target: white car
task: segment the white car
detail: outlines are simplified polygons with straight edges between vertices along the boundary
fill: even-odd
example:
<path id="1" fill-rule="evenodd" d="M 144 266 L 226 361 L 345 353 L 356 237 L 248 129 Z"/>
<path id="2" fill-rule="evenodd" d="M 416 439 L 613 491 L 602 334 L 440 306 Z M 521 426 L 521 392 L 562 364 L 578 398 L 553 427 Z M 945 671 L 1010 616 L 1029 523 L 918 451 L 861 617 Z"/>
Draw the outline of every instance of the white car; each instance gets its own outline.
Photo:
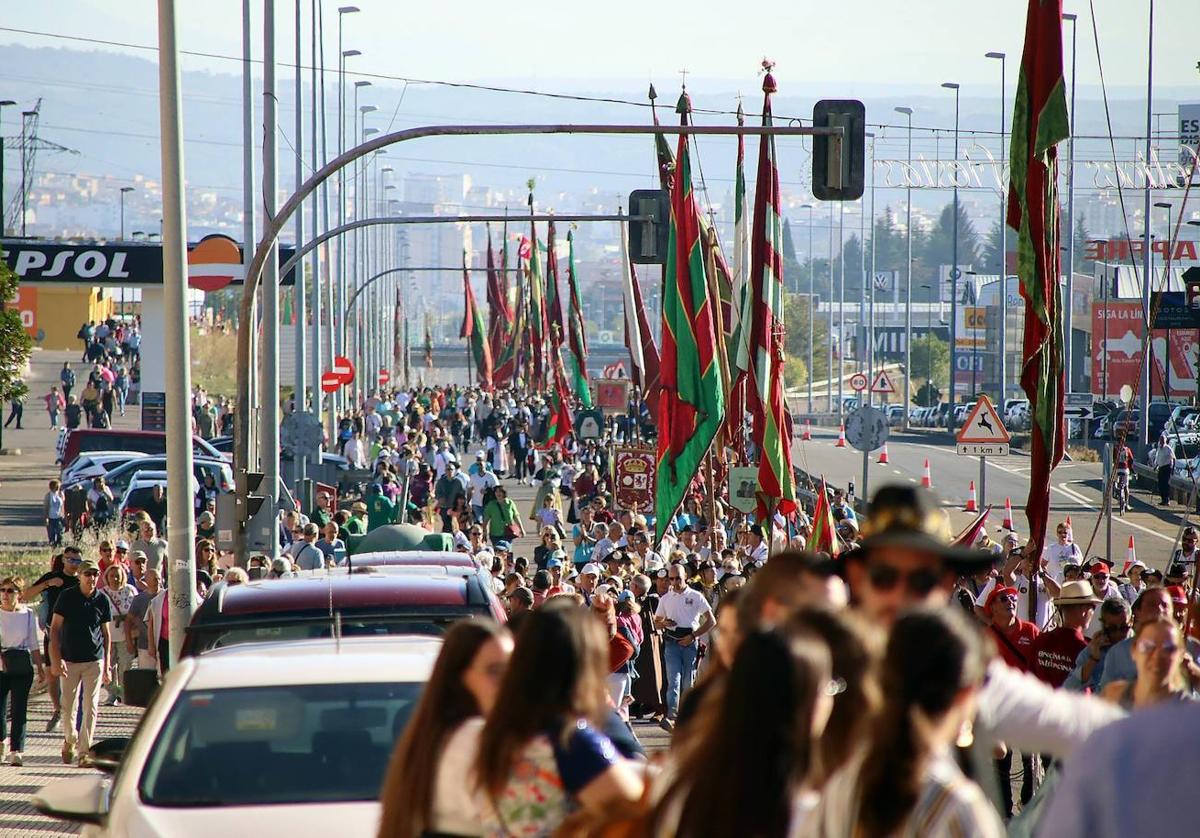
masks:
<path id="1" fill-rule="evenodd" d="M 64 487 L 83 481 L 89 481 L 98 476 L 104 476 L 110 471 L 134 459 L 146 457 L 145 453 L 129 451 L 95 451 L 82 454 L 76 458 L 61 474 L 60 481 Z"/>
<path id="2" fill-rule="evenodd" d="M 53 782 L 33 795 L 33 806 L 47 815 L 87 824 L 83 835 L 140 838 L 164 836 L 277 836 L 326 838 L 331 835 L 375 835 L 379 825 L 378 795 L 393 747 L 409 718 L 441 646 L 439 637 L 391 636 L 332 639 L 241 645 L 183 659 L 171 670 L 122 755 L 114 776 L 92 774 Z"/>

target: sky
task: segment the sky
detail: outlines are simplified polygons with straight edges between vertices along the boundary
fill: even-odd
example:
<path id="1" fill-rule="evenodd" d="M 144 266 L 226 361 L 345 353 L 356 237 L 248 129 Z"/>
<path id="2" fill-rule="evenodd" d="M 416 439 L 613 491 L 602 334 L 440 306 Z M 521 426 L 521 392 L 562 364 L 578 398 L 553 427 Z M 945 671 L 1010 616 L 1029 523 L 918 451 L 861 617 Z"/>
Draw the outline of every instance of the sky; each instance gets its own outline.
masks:
<path id="1" fill-rule="evenodd" d="M 488 0 L 413 3 L 400 0 L 355 0 L 361 12 L 345 15 L 344 48 L 361 50 L 350 69 L 427 79 L 526 83 L 545 90 L 640 88 L 649 80 L 674 83 L 685 68 L 698 86 L 704 80 L 741 83 L 753 91 L 759 65 L 764 56 L 778 62 L 779 74 L 797 82 L 827 86 L 835 96 L 859 95 L 883 85 L 933 86 L 950 79 L 966 85 L 995 85 L 999 69 L 983 53 L 999 50 L 1008 53 L 1011 79 L 1022 49 L 1025 0 L 796 0 L 743 5 L 725 0 L 694 0 L 688 3 L 648 3 L 643 0 L 593 2 L 534 0 L 502 5 Z M 144 45 L 156 43 L 155 0 L 56 0 L 40 3 L 0 0 L 0 43 L 87 48 L 84 44 L 11 31 L 17 29 Z M 1147 0 L 1094 0 L 1109 89 L 1145 87 Z M 1200 88 L 1194 33 L 1197 0 L 1156 0 L 1155 84 Z M 181 48 L 237 56 L 241 54 L 240 0 L 178 0 Z M 1089 6 L 1084 0 L 1066 0 L 1065 11 L 1079 13 L 1080 86 L 1098 83 Z M 278 0 L 278 49 L 291 54 L 294 1 Z M 324 2 L 329 62 L 336 50 L 337 2 Z M 188 57 L 183 62 L 187 69 L 236 70 L 230 63 Z M 252 0 L 256 51 L 261 49 L 262 0 Z M 313 0 L 300 0 L 306 19 Z"/>

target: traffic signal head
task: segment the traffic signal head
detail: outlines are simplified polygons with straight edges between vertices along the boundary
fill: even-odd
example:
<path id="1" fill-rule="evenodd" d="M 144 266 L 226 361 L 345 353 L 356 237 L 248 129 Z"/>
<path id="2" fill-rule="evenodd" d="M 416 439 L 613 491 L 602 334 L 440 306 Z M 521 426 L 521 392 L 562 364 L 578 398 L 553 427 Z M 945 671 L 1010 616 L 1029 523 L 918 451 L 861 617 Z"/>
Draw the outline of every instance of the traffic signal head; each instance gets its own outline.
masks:
<path id="1" fill-rule="evenodd" d="M 840 138 L 828 135 L 814 135 L 813 142 L 812 194 L 819 200 L 853 201 L 863 196 L 865 180 L 865 106 L 859 100 L 820 100 L 814 105 L 813 128 L 841 127 L 843 132 Z"/>
<path id="2" fill-rule="evenodd" d="M 666 189 L 644 189 L 631 192 L 629 198 L 630 217 L 628 222 L 630 259 L 635 264 L 665 264 L 669 244 L 670 198 Z"/>

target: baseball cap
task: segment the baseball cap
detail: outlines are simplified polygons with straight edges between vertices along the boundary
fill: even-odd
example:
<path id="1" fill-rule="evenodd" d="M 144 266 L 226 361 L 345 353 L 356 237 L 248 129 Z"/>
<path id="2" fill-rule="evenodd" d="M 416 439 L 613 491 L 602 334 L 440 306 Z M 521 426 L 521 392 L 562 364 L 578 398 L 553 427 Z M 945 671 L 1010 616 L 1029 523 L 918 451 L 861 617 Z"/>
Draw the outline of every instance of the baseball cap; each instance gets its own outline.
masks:
<path id="1" fill-rule="evenodd" d="M 79 564 L 79 573 L 82 574 L 92 571 L 98 573 L 99 571 L 99 566 L 93 559 L 83 558 Z"/>
<path id="2" fill-rule="evenodd" d="M 1002 596 L 1015 596 L 1019 594 L 1016 588 L 1009 586 L 998 586 L 988 595 L 985 605 L 986 610 L 990 610 L 996 600 Z"/>
<path id="3" fill-rule="evenodd" d="M 508 595 L 508 599 L 515 599 L 520 601 L 529 607 L 532 607 L 534 600 L 533 592 L 528 588 L 523 586 L 515 589 Z"/>
<path id="4" fill-rule="evenodd" d="M 1186 592 L 1182 586 L 1176 585 L 1172 585 L 1165 588 L 1170 596 L 1172 602 L 1178 604 L 1188 604 L 1188 600 Z"/>
<path id="5" fill-rule="evenodd" d="M 1111 565 L 1104 561 L 1099 559 L 1093 559 L 1089 564 L 1087 568 L 1089 572 L 1094 574 L 1098 572 L 1106 574 L 1110 573 Z"/>
<path id="6" fill-rule="evenodd" d="M 485 459 L 485 455 L 483 451 L 476 451 L 475 458 L 481 461 Z"/>
<path id="7" fill-rule="evenodd" d="M 139 560 L 148 561 L 148 556 L 143 550 L 138 550 L 133 552 L 130 556 L 131 560 L 135 562 Z"/>
<path id="8" fill-rule="evenodd" d="M 511 543 L 507 540 L 500 539 L 496 541 L 494 545 L 494 550 L 497 552 L 510 552 L 511 548 Z"/>
<path id="9" fill-rule="evenodd" d="M 602 569 L 597 563 L 586 563 L 580 572 L 580 575 L 586 575 L 590 574 L 598 577 L 602 574 Z"/>
<path id="10" fill-rule="evenodd" d="M 635 596 L 631 590 L 626 589 L 620 592 L 617 597 L 618 603 L 635 601 Z"/>
<path id="11" fill-rule="evenodd" d="M 115 547 L 118 550 L 128 550 L 130 546 L 129 542 L 125 539 L 121 539 L 116 542 Z"/>
<path id="12" fill-rule="evenodd" d="M 668 578 L 668 571 L 665 567 L 657 570 L 654 574 L 656 578 Z"/>
<path id="13" fill-rule="evenodd" d="M 547 560 L 546 565 L 547 569 L 562 568 L 563 564 L 562 560 L 558 558 L 552 557 Z"/>
<path id="14" fill-rule="evenodd" d="M 647 555 L 647 558 L 644 563 L 644 569 L 648 574 L 664 568 L 663 560 L 655 554 Z"/>

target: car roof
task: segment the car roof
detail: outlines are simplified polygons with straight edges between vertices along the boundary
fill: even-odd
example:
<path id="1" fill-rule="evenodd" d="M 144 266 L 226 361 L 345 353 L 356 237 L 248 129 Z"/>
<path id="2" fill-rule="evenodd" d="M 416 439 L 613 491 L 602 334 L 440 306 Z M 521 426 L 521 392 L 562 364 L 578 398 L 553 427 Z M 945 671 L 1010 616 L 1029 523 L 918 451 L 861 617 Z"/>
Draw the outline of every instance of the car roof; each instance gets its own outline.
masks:
<path id="1" fill-rule="evenodd" d="M 419 566 L 448 567 L 475 569 L 479 567 L 476 561 L 466 553 L 447 551 L 380 551 L 354 554 L 349 560 L 355 568 L 370 566 L 382 567 L 391 566 Z"/>
<path id="2" fill-rule="evenodd" d="M 343 575 L 328 575 L 252 581 L 233 586 L 222 586 L 209 597 L 217 596 L 216 611 L 223 617 L 277 613 L 281 612 L 341 610 L 402 606 L 463 606 L 469 603 L 466 574 L 451 576 L 406 574 L 402 575 L 356 573 Z"/>
<path id="3" fill-rule="evenodd" d="M 383 637 L 349 637 L 242 644 L 213 650 L 193 659 L 194 668 L 183 688 L 188 691 L 225 688 L 303 684 L 386 682 L 426 682 L 441 647 L 441 638 L 435 636 L 399 635 Z"/>

